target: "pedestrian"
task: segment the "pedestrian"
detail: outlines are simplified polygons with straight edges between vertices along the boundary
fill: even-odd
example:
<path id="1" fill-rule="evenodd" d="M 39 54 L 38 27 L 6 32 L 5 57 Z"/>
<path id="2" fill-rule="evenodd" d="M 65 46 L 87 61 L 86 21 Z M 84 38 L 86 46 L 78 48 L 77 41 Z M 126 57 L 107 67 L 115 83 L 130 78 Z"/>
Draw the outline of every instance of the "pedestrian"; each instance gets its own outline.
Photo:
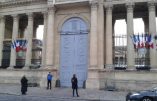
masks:
<path id="1" fill-rule="evenodd" d="M 21 91 L 22 95 L 25 95 L 27 91 L 28 83 L 28 81 L 26 77 L 25 78 L 25 74 L 21 79 Z"/>
<path id="2" fill-rule="evenodd" d="M 73 98 L 75 94 L 74 94 L 76 90 L 76 94 L 78 98 L 79 97 L 78 92 L 78 81 L 76 75 L 77 74 L 73 74 L 73 76 L 71 80 L 73 92 Z"/>
<path id="3" fill-rule="evenodd" d="M 51 89 L 51 84 L 53 76 L 50 71 L 47 76 L 47 89 Z"/>

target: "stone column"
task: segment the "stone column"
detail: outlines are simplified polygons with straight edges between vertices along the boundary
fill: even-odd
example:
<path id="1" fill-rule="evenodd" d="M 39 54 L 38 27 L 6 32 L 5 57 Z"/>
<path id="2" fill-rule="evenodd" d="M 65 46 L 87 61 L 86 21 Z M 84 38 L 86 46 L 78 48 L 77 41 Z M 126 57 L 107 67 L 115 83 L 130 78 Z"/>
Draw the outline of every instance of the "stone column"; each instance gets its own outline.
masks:
<path id="1" fill-rule="evenodd" d="M 148 17 L 143 17 L 142 20 L 143 18 L 144 25 L 145 31 L 144 29 L 145 33 L 149 33 L 149 24 Z"/>
<path id="2" fill-rule="evenodd" d="M 133 24 L 133 6 L 135 6 L 131 3 L 132 4 L 126 4 L 127 10 L 127 64 L 128 68 L 132 68 L 133 70 L 135 63 L 135 53 L 133 44 L 131 39 L 130 36 L 134 34 L 134 30 L 133 27 L 134 29 Z"/>
<path id="3" fill-rule="evenodd" d="M 47 35 L 46 50 L 46 67 L 51 68 L 52 68 L 52 67 L 54 64 L 54 22 L 55 8 L 52 6 L 51 5 L 48 9 L 48 15 L 47 30 Z"/>
<path id="4" fill-rule="evenodd" d="M 2 59 L 3 57 L 2 58 L 3 54 L 3 43 L 4 39 L 5 27 L 5 18 L 6 17 L 2 16 L 0 18 L 0 66 L 2 66 Z"/>
<path id="5" fill-rule="evenodd" d="M 29 69 L 27 68 L 31 65 L 32 53 L 32 45 L 33 31 L 33 21 L 34 21 L 33 17 L 33 13 L 29 13 L 27 14 L 28 16 L 28 24 L 27 28 L 28 32 L 27 30 L 28 33 L 24 33 L 28 35 L 25 35 L 27 42 L 28 40 L 27 46 L 26 57 L 25 61 L 25 65 L 24 69 Z"/>
<path id="6" fill-rule="evenodd" d="M 113 64 L 113 38 L 112 35 L 113 37 L 112 28 L 112 5 L 110 4 L 106 6 L 106 66 L 109 66 Z"/>
<path id="7" fill-rule="evenodd" d="M 97 6 L 98 6 L 97 2 L 91 2 L 91 22 L 90 37 L 90 68 L 97 68 L 98 64 L 98 41 L 97 43 L 98 39 L 97 41 L 98 36 L 97 25 L 98 21 L 97 23 L 98 19 L 97 18 L 98 10 L 97 12 L 98 8 Z"/>
<path id="8" fill-rule="evenodd" d="M 46 40 L 47 36 L 47 12 L 42 13 L 44 14 L 44 27 L 43 40 L 42 53 L 42 67 L 45 67 L 45 63 L 46 51 L 46 42 L 47 38 Z"/>
<path id="9" fill-rule="evenodd" d="M 88 77 L 86 81 L 86 87 L 89 88 L 99 88 L 99 84 L 100 86 L 99 82 L 98 69 L 99 71 L 98 64 L 98 25 L 97 27 L 98 21 L 98 0 L 92 0 L 90 1 L 91 7 L 91 23 L 90 32 L 89 39 L 90 37 L 89 43 L 90 41 L 89 45 L 90 45 L 89 53 L 90 51 L 89 62 Z"/>
<path id="10" fill-rule="evenodd" d="M 147 35 L 149 32 L 149 22 L 148 17 L 143 17 L 143 19 L 145 30 L 144 30 Z M 145 49 L 147 50 L 145 56 L 145 65 L 149 65 L 150 63 L 150 57 L 149 59 L 150 55 L 150 50 L 149 49 Z"/>
<path id="11" fill-rule="evenodd" d="M 150 2 L 148 3 L 149 11 L 149 34 L 152 34 L 153 36 L 156 35 L 156 13 L 154 12 L 156 12 L 155 8 L 156 10 L 155 5 L 155 4 Z M 151 67 L 153 67 L 157 68 L 157 64 L 156 59 L 157 61 L 157 56 L 156 49 L 152 49 L 151 47 L 150 52 L 150 63 Z M 155 41 L 153 37 L 153 39 L 153 44 Z"/>
<path id="12" fill-rule="evenodd" d="M 104 67 L 104 9 L 103 0 L 102 0 L 99 2 L 98 11 L 98 26 L 99 24 L 98 31 L 98 65 L 100 69 L 103 69 Z"/>
<path id="13" fill-rule="evenodd" d="M 12 41 L 16 40 L 18 38 L 18 34 L 19 22 L 19 16 L 17 15 L 12 15 L 13 17 L 13 28 L 12 37 Z M 11 52 L 10 63 L 10 67 L 8 68 L 11 68 L 16 65 L 16 50 L 12 48 L 11 47 Z"/>

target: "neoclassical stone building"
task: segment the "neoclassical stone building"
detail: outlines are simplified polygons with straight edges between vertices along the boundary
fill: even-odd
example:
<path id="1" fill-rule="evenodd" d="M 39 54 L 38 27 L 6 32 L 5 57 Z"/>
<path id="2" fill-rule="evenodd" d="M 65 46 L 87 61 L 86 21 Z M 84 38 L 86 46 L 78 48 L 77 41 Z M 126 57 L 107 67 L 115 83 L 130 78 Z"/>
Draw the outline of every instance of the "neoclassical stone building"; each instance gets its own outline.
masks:
<path id="1" fill-rule="evenodd" d="M 133 23 L 133 18 L 142 18 L 144 22 L 145 26 L 145 32 L 147 32 L 155 34 L 156 32 L 156 0 L 0 0 L 0 64 L 2 69 L 0 71 L 0 83 L 20 83 L 20 78 L 24 75 L 26 75 L 31 83 L 36 83 L 42 87 L 46 87 L 46 75 L 50 70 L 54 76 L 53 83 L 53 87 L 59 79 L 61 87 L 71 87 L 71 78 L 74 73 L 77 75 L 79 82 L 80 87 L 103 89 L 109 87 L 115 87 L 118 89 L 141 89 L 145 87 L 151 87 L 157 84 L 157 76 L 155 68 L 157 68 L 157 53 L 155 49 L 149 49 L 149 56 L 150 60 L 149 65 L 153 68 L 149 71 L 137 71 L 135 67 L 135 53 L 130 35 L 134 34 Z M 111 68 L 114 64 L 114 27 L 115 21 L 119 19 L 125 19 L 127 27 L 127 33 L 126 60 L 127 70 L 123 71 L 118 71 Z M 17 52 L 11 47 L 11 41 L 20 39 L 25 39 L 28 41 L 27 48 L 22 58 L 19 57 Z M 36 39 L 36 31 L 39 25 L 44 25 L 43 41 L 42 48 L 36 48 L 31 40 Z M 30 68 L 31 65 L 39 61 L 42 67 L 35 69 Z M 20 68 L 16 68 L 20 60 L 25 61 Z M 36 57 L 35 52 L 39 53 Z M 32 62 L 36 60 L 36 62 Z"/>

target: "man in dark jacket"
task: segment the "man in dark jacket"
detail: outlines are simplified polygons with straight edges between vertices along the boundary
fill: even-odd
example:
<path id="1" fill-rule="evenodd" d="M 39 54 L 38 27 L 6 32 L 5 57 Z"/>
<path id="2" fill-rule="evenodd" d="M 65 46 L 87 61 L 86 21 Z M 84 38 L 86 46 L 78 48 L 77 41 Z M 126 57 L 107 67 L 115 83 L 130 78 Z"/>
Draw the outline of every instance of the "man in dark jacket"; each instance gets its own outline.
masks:
<path id="1" fill-rule="evenodd" d="M 77 78 L 75 74 L 73 74 L 73 76 L 71 80 L 73 92 L 73 98 L 75 94 L 74 93 L 75 89 L 76 90 L 76 94 L 78 98 L 79 97 L 78 92 L 77 88 L 78 90 L 78 82 Z"/>
<path id="2" fill-rule="evenodd" d="M 27 91 L 28 83 L 27 84 L 28 81 L 26 77 L 24 75 L 21 79 L 21 91 L 22 95 L 25 95 Z"/>

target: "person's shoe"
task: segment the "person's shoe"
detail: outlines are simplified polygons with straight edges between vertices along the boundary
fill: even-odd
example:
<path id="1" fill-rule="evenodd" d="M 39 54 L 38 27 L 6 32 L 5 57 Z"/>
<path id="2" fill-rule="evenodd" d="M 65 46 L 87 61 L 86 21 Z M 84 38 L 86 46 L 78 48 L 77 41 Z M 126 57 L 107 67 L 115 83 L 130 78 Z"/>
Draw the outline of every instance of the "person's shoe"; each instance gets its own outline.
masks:
<path id="1" fill-rule="evenodd" d="M 79 97 L 79 95 L 76 96 Z"/>

